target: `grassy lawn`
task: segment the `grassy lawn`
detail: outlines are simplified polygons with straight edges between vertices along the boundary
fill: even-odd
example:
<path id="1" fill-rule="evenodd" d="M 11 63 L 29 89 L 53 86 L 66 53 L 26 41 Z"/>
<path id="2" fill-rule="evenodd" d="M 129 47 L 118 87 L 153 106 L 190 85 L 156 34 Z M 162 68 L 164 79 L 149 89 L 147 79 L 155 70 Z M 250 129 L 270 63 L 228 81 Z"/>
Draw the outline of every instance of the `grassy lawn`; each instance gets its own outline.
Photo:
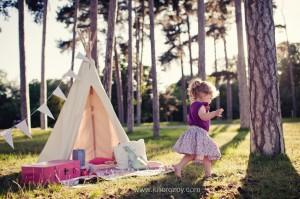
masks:
<path id="1" fill-rule="evenodd" d="M 287 155 L 280 155 L 274 158 L 261 157 L 249 155 L 249 131 L 245 130 L 239 130 L 239 126 L 237 121 L 230 123 L 214 123 L 211 128 L 211 135 L 216 141 L 220 147 L 222 154 L 222 159 L 214 164 L 213 169 L 219 176 L 215 179 L 207 181 L 203 181 L 203 170 L 202 166 L 191 164 L 186 167 L 183 171 L 183 179 L 180 181 L 175 178 L 173 174 L 163 175 L 145 178 L 141 177 L 132 177 L 115 181 L 102 181 L 80 188 L 72 188 L 56 185 L 50 185 L 46 187 L 22 187 L 18 185 L 18 179 L 21 165 L 35 162 L 47 139 L 49 132 L 45 132 L 38 129 L 33 129 L 33 140 L 28 139 L 19 132 L 14 132 L 14 138 L 15 150 L 10 149 L 8 145 L 0 137 L 0 197 L 7 198 L 281 198 L 300 198 L 300 121 L 290 120 L 285 120 L 283 125 Z M 130 139 L 133 140 L 144 138 L 146 143 L 148 159 L 157 160 L 167 164 L 172 164 L 180 160 L 180 155 L 172 152 L 171 147 L 179 136 L 187 127 L 178 123 L 174 124 L 166 123 L 162 123 L 161 138 L 156 140 L 152 139 L 150 124 L 144 124 L 136 129 L 135 132 L 129 135 Z"/>

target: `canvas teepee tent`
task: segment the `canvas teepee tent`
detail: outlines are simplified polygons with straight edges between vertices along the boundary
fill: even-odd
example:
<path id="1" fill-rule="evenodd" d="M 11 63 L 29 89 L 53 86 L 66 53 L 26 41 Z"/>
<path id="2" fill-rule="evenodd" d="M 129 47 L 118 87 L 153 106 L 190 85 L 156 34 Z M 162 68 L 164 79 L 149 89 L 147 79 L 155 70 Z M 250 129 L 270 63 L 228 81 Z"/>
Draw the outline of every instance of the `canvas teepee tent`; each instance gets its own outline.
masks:
<path id="1" fill-rule="evenodd" d="M 78 148 L 85 149 L 86 157 L 86 161 L 97 157 L 104 157 L 111 158 L 113 155 L 113 148 L 119 143 L 128 142 L 129 140 L 116 115 L 110 101 L 105 92 L 98 76 L 93 60 L 85 57 L 80 67 L 78 76 L 71 89 L 51 134 L 44 148 L 39 157 L 38 162 L 62 159 L 69 159 L 72 153 L 72 150 Z"/>

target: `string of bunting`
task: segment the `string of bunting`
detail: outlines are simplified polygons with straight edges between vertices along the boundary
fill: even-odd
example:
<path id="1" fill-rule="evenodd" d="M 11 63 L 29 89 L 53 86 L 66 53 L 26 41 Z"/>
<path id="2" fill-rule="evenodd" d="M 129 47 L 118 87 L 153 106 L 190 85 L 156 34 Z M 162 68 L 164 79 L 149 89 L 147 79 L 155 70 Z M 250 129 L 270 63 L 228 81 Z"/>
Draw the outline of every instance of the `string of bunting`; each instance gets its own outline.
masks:
<path id="1" fill-rule="evenodd" d="M 78 76 L 70 68 L 63 76 L 63 77 L 59 84 L 56 88 L 49 96 L 47 99 L 47 101 L 38 108 L 31 112 L 30 117 L 37 112 L 40 112 L 55 120 L 55 119 L 48 106 L 47 105 L 48 100 L 53 96 L 55 96 L 62 99 L 62 100 L 66 100 L 67 99 L 65 95 L 61 89 L 60 86 L 63 80 L 64 79 L 68 77 L 75 79 L 77 81 L 79 80 Z M 32 133 L 28 126 L 27 122 L 27 118 L 25 118 L 25 119 L 10 128 L 4 130 L 0 132 L 0 134 L 9 145 L 11 147 L 14 149 L 13 139 L 12 135 L 13 131 L 13 127 L 15 127 L 20 130 L 23 133 L 30 138 L 32 138 Z M 79 52 L 76 57 L 76 58 L 80 59 L 84 61 L 90 62 L 91 60 Z"/>

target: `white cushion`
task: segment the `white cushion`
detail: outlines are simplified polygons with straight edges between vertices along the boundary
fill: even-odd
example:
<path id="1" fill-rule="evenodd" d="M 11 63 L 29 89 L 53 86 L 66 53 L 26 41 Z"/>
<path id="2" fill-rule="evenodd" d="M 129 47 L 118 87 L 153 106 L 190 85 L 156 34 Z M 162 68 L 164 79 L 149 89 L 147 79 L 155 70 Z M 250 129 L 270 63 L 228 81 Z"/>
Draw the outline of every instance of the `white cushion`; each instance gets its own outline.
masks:
<path id="1" fill-rule="evenodd" d="M 123 147 L 125 146 L 129 146 L 136 154 L 137 155 L 142 157 L 146 160 L 147 160 L 145 143 L 144 144 L 144 139 L 140 139 L 136 141 L 131 141 L 123 143 L 121 143 L 117 146 L 114 149 L 114 155 L 117 163 L 117 167 L 120 169 L 126 169 L 129 167 L 128 164 L 128 158 L 127 153 L 124 149 Z"/>

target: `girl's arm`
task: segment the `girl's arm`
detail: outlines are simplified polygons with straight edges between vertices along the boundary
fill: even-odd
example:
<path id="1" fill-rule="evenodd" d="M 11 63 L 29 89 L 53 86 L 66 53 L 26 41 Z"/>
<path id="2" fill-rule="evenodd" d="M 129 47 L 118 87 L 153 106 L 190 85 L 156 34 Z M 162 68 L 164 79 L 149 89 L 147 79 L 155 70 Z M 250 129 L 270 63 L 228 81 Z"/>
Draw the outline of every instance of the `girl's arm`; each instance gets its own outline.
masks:
<path id="1" fill-rule="evenodd" d="M 207 121 L 210 120 L 215 117 L 220 117 L 222 116 L 222 112 L 225 111 L 221 108 L 215 111 L 210 112 L 206 112 L 206 110 L 204 106 L 201 106 L 198 112 L 198 114 L 201 120 Z"/>

